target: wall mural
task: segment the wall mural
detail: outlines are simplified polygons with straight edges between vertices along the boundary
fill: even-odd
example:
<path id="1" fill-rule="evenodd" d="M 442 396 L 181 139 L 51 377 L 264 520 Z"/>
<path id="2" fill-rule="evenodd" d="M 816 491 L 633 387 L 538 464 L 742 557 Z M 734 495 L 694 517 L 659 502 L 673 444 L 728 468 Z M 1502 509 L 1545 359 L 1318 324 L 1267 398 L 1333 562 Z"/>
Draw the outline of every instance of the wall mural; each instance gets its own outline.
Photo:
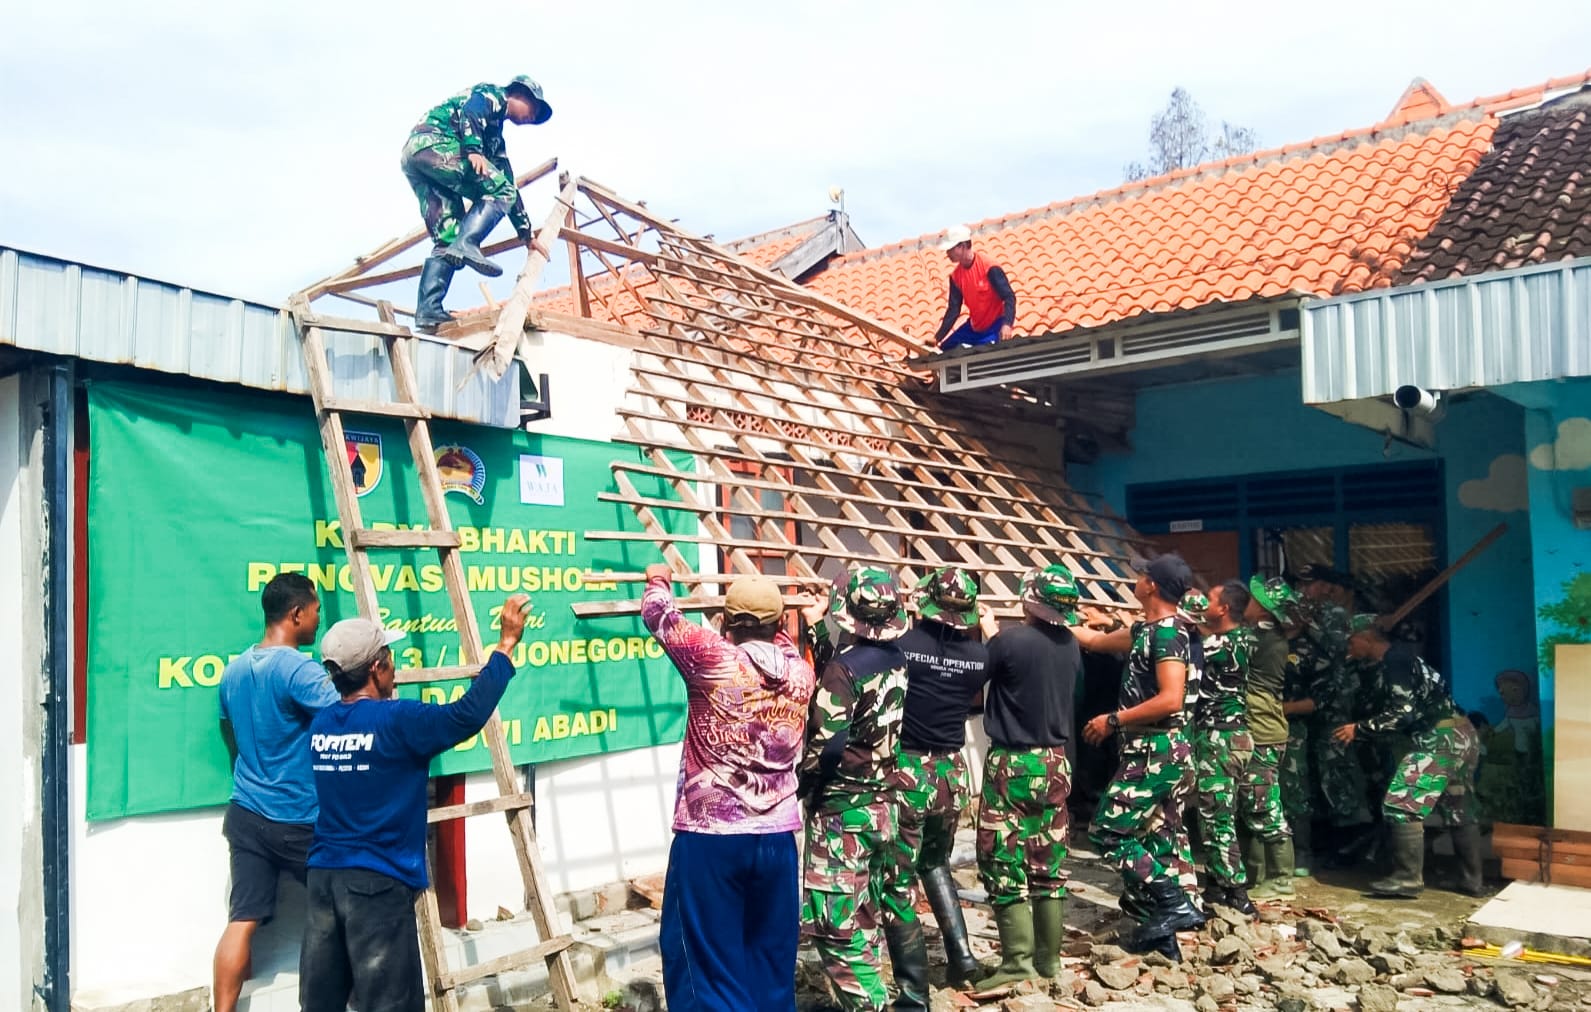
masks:
<path id="1" fill-rule="evenodd" d="M 1492 461 L 1486 478 L 1466 481 L 1459 485 L 1457 495 L 1460 504 L 1471 509 L 1498 512 L 1525 512 L 1529 505 L 1527 468 L 1525 458 L 1518 454 L 1502 454 Z"/>

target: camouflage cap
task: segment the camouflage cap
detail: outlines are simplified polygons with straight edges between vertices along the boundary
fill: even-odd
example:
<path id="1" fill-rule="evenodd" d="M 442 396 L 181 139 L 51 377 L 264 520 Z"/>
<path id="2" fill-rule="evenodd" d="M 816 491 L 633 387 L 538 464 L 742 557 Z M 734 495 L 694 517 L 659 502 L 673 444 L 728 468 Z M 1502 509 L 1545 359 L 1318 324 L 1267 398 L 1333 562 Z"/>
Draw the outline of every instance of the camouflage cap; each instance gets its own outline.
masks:
<path id="1" fill-rule="evenodd" d="M 1078 620 L 1076 608 L 1080 595 L 1077 583 L 1068 569 L 1058 563 L 1028 572 L 1023 578 L 1021 599 L 1027 614 L 1054 625 L 1075 625 Z"/>
<path id="2" fill-rule="evenodd" d="M 522 90 L 537 102 L 539 106 L 536 116 L 531 120 L 532 124 L 537 125 L 544 123 L 552 117 L 552 108 L 545 98 L 541 86 L 530 76 L 521 74 L 514 76 L 504 88 L 505 92 L 514 89 Z"/>
<path id="3" fill-rule="evenodd" d="M 1360 613 L 1352 616 L 1349 624 L 1350 634 L 1369 631 L 1381 631 L 1378 622 L 1378 616 L 1374 613 Z"/>
<path id="4" fill-rule="evenodd" d="M 1196 588 L 1188 591 L 1183 595 L 1178 605 L 1179 614 L 1188 620 L 1195 623 L 1203 623 L 1206 619 L 1206 614 L 1210 604 L 1209 598 L 1205 592 Z"/>
<path id="5" fill-rule="evenodd" d="M 1249 582 L 1249 589 L 1252 596 L 1262 607 L 1279 621 L 1285 623 L 1290 621 L 1301 600 L 1295 590 L 1281 577 L 1262 578 L 1259 574 L 1255 574 Z"/>
<path id="6" fill-rule="evenodd" d="M 945 566 L 930 572 L 917 585 L 917 607 L 921 616 L 958 629 L 970 629 L 978 623 L 977 607 L 978 581 L 970 572 L 955 566 Z"/>
<path id="7" fill-rule="evenodd" d="M 830 616 L 839 628 L 862 639 L 885 641 L 896 639 L 906 631 L 908 626 L 903 597 L 893 573 L 881 567 L 853 566 L 850 570 L 844 592 L 840 593 L 837 585 L 831 597 Z"/>

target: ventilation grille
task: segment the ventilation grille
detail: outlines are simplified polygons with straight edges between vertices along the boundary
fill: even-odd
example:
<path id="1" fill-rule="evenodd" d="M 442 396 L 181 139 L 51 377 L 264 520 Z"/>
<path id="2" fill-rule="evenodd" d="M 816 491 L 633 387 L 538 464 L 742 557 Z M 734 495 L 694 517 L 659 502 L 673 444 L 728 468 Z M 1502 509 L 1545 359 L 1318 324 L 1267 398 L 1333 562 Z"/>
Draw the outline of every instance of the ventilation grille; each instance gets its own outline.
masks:
<path id="1" fill-rule="evenodd" d="M 1274 519 L 1343 513 L 1360 514 L 1396 511 L 1405 513 L 1441 511 L 1445 499 L 1439 462 L 1429 461 L 1409 464 L 1379 465 L 1339 470 L 1256 475 L 1232 479 L 1205 479 L 1128 486 L 1126 497 L 1128 519 L 1135 527 L 1152 533 L 1177 521 L 1200 520 L 1206 525 L 1231 526 L 1241 518 L 1259 522 Z"/>

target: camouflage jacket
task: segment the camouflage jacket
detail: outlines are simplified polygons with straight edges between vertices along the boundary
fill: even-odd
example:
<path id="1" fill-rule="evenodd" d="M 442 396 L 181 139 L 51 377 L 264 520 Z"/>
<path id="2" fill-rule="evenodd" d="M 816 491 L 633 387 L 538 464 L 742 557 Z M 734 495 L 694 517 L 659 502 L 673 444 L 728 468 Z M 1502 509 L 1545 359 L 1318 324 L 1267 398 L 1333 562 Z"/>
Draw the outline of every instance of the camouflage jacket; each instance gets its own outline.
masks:
<path id="1" fill-rule="evenodd" d="M 411 132 L 411 136 L 426 135 L 436 138 L 437 143 L 455 143 L 462 155 L 480 154 L 511 179 L 516 175 L 506 153 L 506 146 L 502 132 L 507 108 L 507 98 L 503 87 L 483 82 L 451 97 L 428 112 Z M 513 205 L 508 211 L 509 220 L 522 240 L 528 241 L 534 232 L 517 189 Z"/>
<path id="2" fill-rule="evenodd" d="M 1317 719 L 1325 723 L 1341 724 L 1351 719 L 1357 692 L 1357 673 L 1351 670 L 1346 651 L 1349 634 L 1347 611 L 1334 604 L 1317 603 L 1306 612 L 1304 632 L 1293 642 L 1298 672 L 1297 695 L 1289 694 L 1288 699 L 1312 698 L 1316 704 Z"/>
<path id="3" fill-rule="evenodd" d="M 806 747 L 800 767 L 800 792 L 816 814 L 831 814 L 891 799 L 893 778 L 908 682 L 905 657 L 893 643 L 861 641 L 842 651 L 824 667 L 811 703 Z"/>
<path id="4" fill-rule="evenodd" d="M 1256 644 L 1255 634 L 1247 627 L 1239 626 L 1224 632 L 1206 634 L 1203 639 L 1204 666 L 1194 723 L 1199 730 L 1219 729 L 1224 730 L 1247 728 L 1247 707 L 1246 696 L 1250 658 Z"/>
<path id="5" fill-rule="evenodd" d="M 1156 696 L 1159 691 L 1157 667 L 1161 661 L 1180 661 L 1187 665 L 1183 708 L 1161 721 L 1157 726 L 1164 729 L 1185 728 L 1199 700 L 1203 658 L 1196 641 L 1190 636 L 1188 623 L 1174 615 L 1155 621 L 1138 621 L 1132 625 L 1132 643 L 1124 669 L 1117 703 L 1121 709 L 1131 708 Z"/>
<path id="6" fill-rule="evenodd" d="M 1358 723 L 1358 727 L 1367 733 L 1419 735 L 1433 730 L 1440 722 L 1457 716 L 1456 708 L 1440 674 L 1415 652 L 1411 644 L 1397 643 L 1391 645 L 1378 667 L 1378 692 L 1375 698 L 1376 711 Z"/>

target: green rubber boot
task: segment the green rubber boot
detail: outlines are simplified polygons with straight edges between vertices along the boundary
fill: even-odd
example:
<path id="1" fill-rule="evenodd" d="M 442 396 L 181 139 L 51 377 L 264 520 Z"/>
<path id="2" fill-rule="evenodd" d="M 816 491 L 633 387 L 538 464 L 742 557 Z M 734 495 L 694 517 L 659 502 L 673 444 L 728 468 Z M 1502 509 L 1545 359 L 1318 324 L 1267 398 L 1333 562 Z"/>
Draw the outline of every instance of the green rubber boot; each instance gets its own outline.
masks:
<path id="1" fill-rule="evenodd" d="M 1064 897 L 1036 897 L 1032 900 L 1035 944 L 1033 959 L 1033 964 L 1040 977 L 1052 979 L 1058 974 L 1060 967 L 1060 948 L 1064 931 L 1063 919 Z"/>
<path id="2" fill-rule="evenodd" d="M 1294 847 L 1291 837 L 1284 837 L 1278 840 L 1265 841 L 1263 845 L 1265 876 L 1258 886 L 1249 892 L 1250 899 L 1261 900 L 1291 898 L 1295 893 L 1293 882 L 1294 862 Z"/>
<path id="3" fill-rule="evenodd" d="M 1035 938 L 1035 920 L 1032 908 L 1025 899 L 995 908 L 995 914 L 1001 946 L 1002 960 L 993 973 L 978 982 L 980 990 L 992 989 L 999 986 L 1038 978 L 1038 973 L 1034 964 Z"/>

